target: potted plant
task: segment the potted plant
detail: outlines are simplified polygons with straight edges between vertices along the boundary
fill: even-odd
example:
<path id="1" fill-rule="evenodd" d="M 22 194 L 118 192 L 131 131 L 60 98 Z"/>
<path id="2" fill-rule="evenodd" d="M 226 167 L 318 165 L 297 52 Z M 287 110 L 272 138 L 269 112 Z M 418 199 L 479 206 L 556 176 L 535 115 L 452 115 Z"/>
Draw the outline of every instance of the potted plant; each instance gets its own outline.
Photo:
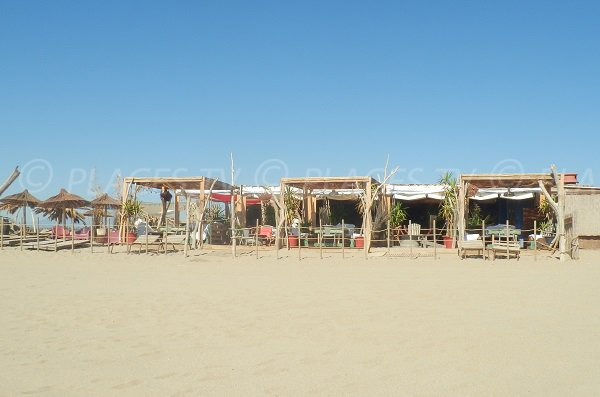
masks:
<path id="1" fill-rule="evenodd" d="M 438 182 L 443 185 L 445 190 L 444 195 L 444 199 L 440 202 L 439 209 L 439 216 L 445 220 L 446 224 L 446 233 L 443 238 L 445 247 L 449 249 L 454 248 L 455 234 L 455 228 L 458 210 L 458 185 L 457 180 L 450 171 L 443 173 Z"/>
<path id="2" fill-rule="evenodd" d="M 127 198 L 127 199 L 121 208 L 120 218 L 121 220 L 121 225 L 124 231 L 125 238 L 125 242 L 129 244 L 133 243 L 137 237 L 134 224 L 137 218 L 143 214 L 141 202 L 134 198 Z"/>
<path id="3" fill-rule="evenodd" d="M 299 235 L 300 217 L 301 200 L 296 197 L 293 191 L 290 187 L 286 187 L 284 193 L 284 197 L 285 215 L 287 224 L 290 225 L 290 229 L 288 235 L 287 234 L 288 246 L 290 248 L 299 246 Z M 297 230 L 298 234 L 291 233 L 293 228 Z"/>

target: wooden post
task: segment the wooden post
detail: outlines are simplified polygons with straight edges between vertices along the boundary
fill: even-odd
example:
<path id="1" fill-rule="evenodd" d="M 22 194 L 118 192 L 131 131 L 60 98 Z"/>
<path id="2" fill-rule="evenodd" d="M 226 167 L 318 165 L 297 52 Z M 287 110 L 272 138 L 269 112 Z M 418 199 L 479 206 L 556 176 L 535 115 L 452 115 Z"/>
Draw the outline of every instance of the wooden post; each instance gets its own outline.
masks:
<path id="1" fill-rule="evenodd" d="M 109 219 L 107 215 L 106 220 L 106 228 L 107 246 L 107 253 L 111 254 L 111 247 L 110 232 L 110 228 Z"/>
<path id="2" fill-rule="evenodd" d="M 345 259 L 345 222 L 343 218 L 342 221 L 342 259 Z"/>
<path id="3" fill-rule="evenodd" d="M 147 215 L 146 219 L 145 242 L 145 252 L 147 256 L 149 249 L 149 237 L 148 233 L 149 225 L 149 218 Z"/>
<path id="4" fill-rule="evenodd" d="M 458 226 L 458 236 L 456 236 L 455 241 L 457 241 L 457 246 L 460 248 L 462 241 L 465 237 L 465 219 L 466 215 L 465 206 L 467 183 L 462 181 L 462 176 L 459 179 L 458 201 L 458 217 L 457 221 L 454 226 Z M 454 232 L 451 233 L 454 235 Z"/>
<path id="5" fill-rule="evenodd" d="M 323 259 L 322 251 L 323 249 L 323 236 L 322 221 L 323 220 L 319 219 L 319 226 L 320 230 L 319 237 L 319 245 L 320 259 Z"/>
<path id="6" fill-rule="evenodd" d="M 3 238 L 4 232 L 4 217 L 2 216 L 0 216 L 0 250 L 3 250 L 3 246 L 4 236 Z"/>
<path id="7" fill-rule="evenodd" d="M 165 256 L 168 252 L 168 229 L 167 222 L 165 222 L 165 226 L 166 226 L 164 234 L 164 238 L 165 252 Z"/>
<path id="8" fill-rule="evenodd" d="M 259 241 L 258 237 L 259 229 L 259 221 L 257 218 L 256 223 L 255 236 L 256 258 L 257 259 L 259 259 L 258 243 Z"/>
<path id="9" fill-rule="evenodd" d="M 91 252 L 93 255 L 94 234 L 94 221 L 93 223 L 94 218 L 92 215 L 92 220 L 90 230 L 90 244 Z"/>
<path id="10" fill-rule="evenodd" d="M 20 233 L 20 248 L 21 252 L 23 249 L 23 245 L 24 241 L 23 242 L 25 230 L 25 225 L 21 224 Z"/>
<path id="11" fill-rule="evenodd" d="M 412 258 L 412 222 L 413 221 L 409 220 L 408 230 L 409 238 L 409 254 Z"/>
<path id="12" fill-rule="evenodd" d="M 507 218 L 506 223 L 506 248 L 507 260 L 510 260 L 510 253 L 509 244 L 510 240 L 509 229 L 509 221 Z"/>
<path id="13" fill-rule="evenodd" d="M 438 259 L 437 258 L 437 232 L 436 221 L 434 218 L 433 223 L 433 233 L 434 251 L 434 260 Z"/>
<path id="14" fill-rule="evenodd" d="M 74 229 L 74 225 L 75 211 L 73 207 L 72 212 L 71 233 L 71 252 L 74 253 L 74 244 L 75 238 Z"/>
<path id="15" fill-rule="evenodd" d="M 200 210 L 200 216 L 202 220 L 199 223 L 200 242 L 199 246 L 201 250 L 203 247 L 203 238 L 204 234 L 203 221 L 203 214 L 205 207 L 206 193 L 205 195 L 206 183 L 204 176 L 201 180 L 200 186 L 200 190 L 198 207 Z"/>
<path id="16" fill-rule="evenodd" d="M 301 255 L 301 247 L 302 243 L 301 238 L 302 231 L 301 230 L 301 225 L 299 225 L 298 228 L 298 259 L 300 262 L 302 258 Z"/>
<path id="17" fill-rule="evenodd" d="M 236 211 L 235 207 L 234 192 L 234 164 L 233 153 L 230 154 L 231 160 L 231 180 L 230 203 L 230 210 L 232 237 L 232 256 L 234 260 L 236 257 L 236 244 L 235 225 Z M 240 193 L 241 195 L 241 190 Z"/>
<path id="18" fill-rule="evenodd" d="M 190 210 L 190 196 L 189 196 L 186 191 L 185 199 L 186 197 L 186 221 L 185 225 L 186 229 L 185 236 L 184 253 L 184 257 L 188 257 L 188 246 L 190 238 L 190 221 L 189 223 L 190 218 L 189 214 Z M 235 256 L 235 250 L 234 252 L 234 258 Z"/>
<path id="19" fill-rule="evenodd" d="M 565 205 L 566 197 L 564 185 L 564 174 L 558 174 L 558 184 L 557 188 L 558 192 L 557 202 L 558 210 L 557 228 L 560 234 L 559 237 L 559 241 L 560 261 L 562 262 L 566 260 L 566 249 L 565 220 Z"/>
<path id="20" fill-rule="evenodd" d="M 364 240 L 364 251 L 365 259 L 368 259 L 368 253 L 370 249 L 371 237 L 372 230 L 371 229 L 372 225 L 371 218 L 372 194 L 372 184 L 370 179 L 366 184 L 366 202 L 367 204 L 365 209 L 365 213 L 366 225 L 363 225 L 365 233 Z"/>
<path id="21" fill-rule="evenodd" d="M 534 261 L 537 261 L 537 220 L 534 220 L 534 237 L 533 241 L 534 253 Z"/>
<path id="22" fill-rule="evenodd" d="M 387 250 L 388 256 L 390 253 L 390 235 L 391 231 L 390 226 L 390 221 L 388 216 L 387 223 Z"/>
<path id="23" fill-rule="evenodd" d="M 174 223 L 177 228 L 180 224 L 180 197 L 177 193 L 175 188 L 174 207 Z"/>
<path id="24" fill-rule="evenodd" d="M 40 241 L 39 230 L 40 232 L 39 223 L 39 217 L 36 217 L 36 222 L 37 226 L 36 231 L 36 241 L 37 251 L 39 251 L 40 247 L 39 245 Z"/>
<path id="25" fill-rule="evenodd" d="M 485 260 L 487 256 L 486 254 L 486 250 L 485 231 L 485 220 L 483 220 L 482 223 L 482 237 L 483 248 L 482 253 L 484 261 Z"/>
<path id="26" fill-rule="evenodd" d="M 56 226 L 55 230 L 56 232 L 54 237 L 55 237 L 54 251 L 57 252 L 58 233 L 58 227 L 59 223 L 58 220 L 58 216 L 56 222 Z M 64 232 L 63 235 L 64 237 Z"/>

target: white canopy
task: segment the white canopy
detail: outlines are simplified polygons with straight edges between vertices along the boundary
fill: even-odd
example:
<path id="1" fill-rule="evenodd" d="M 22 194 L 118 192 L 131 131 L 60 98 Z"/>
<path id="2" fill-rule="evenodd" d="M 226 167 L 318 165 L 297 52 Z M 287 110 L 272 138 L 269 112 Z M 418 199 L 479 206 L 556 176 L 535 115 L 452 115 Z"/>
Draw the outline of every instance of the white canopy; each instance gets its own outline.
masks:
<path id="1" fill-rule="evenodd" d="M 474 196 L 468 198 L 479 201 L 491 200 L 495 199 L 500 198 L 511 200 L 522 200 L 529 199 L 533 198 L 535 194 L 541 192 L 540 188 L 483 188 L 478 190 L 477 194 Z"/>

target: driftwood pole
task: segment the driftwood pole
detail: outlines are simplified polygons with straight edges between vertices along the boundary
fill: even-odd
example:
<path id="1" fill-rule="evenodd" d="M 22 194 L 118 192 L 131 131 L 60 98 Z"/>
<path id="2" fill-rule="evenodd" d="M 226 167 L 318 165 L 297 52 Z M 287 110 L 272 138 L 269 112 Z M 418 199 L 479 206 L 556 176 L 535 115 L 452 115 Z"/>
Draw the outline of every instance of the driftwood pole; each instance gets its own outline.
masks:
<path id="1" fill-rule="evenodd" d="M 301 255 L 301 244 L 302 246 L 301 237 L 301 227 L 302 226 L 298 225 L 298 259 L 300 262 L 302 258 Z M 289 244 L 289 239 L 288 242 Z"/>
<path id="2" fill-rule="evenodd" d="M 37 228 L 36 233 L 36 241 L 37 251 L 39 251 L 40 247 L 39 245 L 40 241 L 39 231 L 40 233 L 39 224 L 39 217 L 36 217 Z"/>
<path id="3" fill-rule="evenodd" d="M 232 237 L 232 256 L 234 260 L 236 257 L 236 245 L 235 222 L 235 218 L 236 210 L 235 212 L 234 191 L 234 162 L 233 153 L 230 153 L 231 161 L 231 185 L 230 204 L 231 208 L 230 209 Z"/>
<path id="4" fill-rule="evenodd" d="M 73 211 L 72 215 L 71 230 L 71 252 L 74 253 L 75 232 L 74 225 L 75 211 L 73 207 L 72 211 Z"/>
<path id="5" fill-rule="evenodd" d="M 391 233 L 390 224 L 390 220 L 388 215 L 387 224 L 387 253 L 389 256 L 390 252 L 390 231 Z M 389 215 L 389 212 L 388 213 Z"/>
<path id="6" fill-rule="evenodd" d="M 412 235 L 413 229 L 412 224 L 412 220 L 409 220 L 408 230 L 409 238 L 409 254 L 412 259 L 413 248 L 412 250 Z"/>
<path id="7" fill-rule="evenodd" d="M 486 256 L 486 251 L 485 232 L 485 220 L 483 220 L 482 223 L 482 245 L 483 243 L 482 255 L 485 261 L 487 254 Z"/>
<path id="8" fill-rule="evenodd" d="M 94 218 L 92 215 L 92 220 L 90 230 L 90 244 L 91 252 L 93 255 L 94 234 Z"/>
<path id="9" fill-rule="evenodd" d="M 146 217 L 145 238 L 145 249 L 146 255 L 148 254 L 149 244 L 149 237 L 148 233 L 149 225 L 149 216 Z"/>
<path id="10" fill-rule="evenodd" d="M 0 196 L 5 192 L 16 179 L 20 174 L 20 172 L 17 166 L 13 171 L 11 174 L 0 187 Z"/>
<path id="11" fill-rule="evenodd" d="M 566 256 L 565 219 L 565 202 L 566 196 L 564 186 L 564 179 L 562 174 L 558 174 L 555 165 L 551 165 L 551 172 L 557 191 L 557 199 L 556 203 L 542 181 L 538 181 L 538 184 L 541 190 L 556 216 L 557 222 L 557 229 L 556 238 L 558 239 L 560 256 L 560 260 L 563 261 L 566 259 L 565 254 Z"/>
<path id="12" fill-rule="evenodd" d="M 188 248 L 190 237 L 190 221 L 189 223 L 190 218 L 189 214 L 190 210 L 190 197 L 186 192 L 185 196 L 186 200 L 186 221 L 185 225 L 186 229 L 185 235 L 184 252 L 184 257 L 188 257 Z"/>
<path id="13" fill-rule="evenodd" d="M 320 259 L 323 259 L 323 232 L 322 225 L 322 221 L 320 218 L 319 223 L 320 232 L 319 235 L 319 245 Z"/>
<path id="14" fill-rule="evenodd" d="M 345 259 L 345 222 L 343 218 L 342 221 L 342 259 Z"/>
<path id="15" fill-rule="evenodd" d="M 534 236 L 533 240 L 534 254 L 534 261 L 537 261 L 537 220 L 534 220 Z"/>
<path id="16" fill-rule="evenodd" d="M 507 260 L 510 260 L 510 247 L 509 249 L 510 242 L 510 238 L 509 221 L 507 218 L 506 223 L 506 248 Z"/>
<path id="17" fill-rule="evenodd" d="M 0 216 L 0 250 L 3 250 L 3 245 L 4 247 L 3 241 L 4 243 L 4 217 Z"/>
<path id="18" fill-rule="evenodd" d="M 433 223 L 433 233 L 434 251 L 434 260 L 438 259 L 437 258 L 437 232 L 436 221 L 434 218 Z"/>
<path id="19" fill-rule="evenodd" d="M 255 239 L 256 254 L 256 258 L 258 261 L 259 257 L 258 245 L 259 241 L 258 237 L 259 229 L 259 221 L 260 220 L 256 219 Z"/>

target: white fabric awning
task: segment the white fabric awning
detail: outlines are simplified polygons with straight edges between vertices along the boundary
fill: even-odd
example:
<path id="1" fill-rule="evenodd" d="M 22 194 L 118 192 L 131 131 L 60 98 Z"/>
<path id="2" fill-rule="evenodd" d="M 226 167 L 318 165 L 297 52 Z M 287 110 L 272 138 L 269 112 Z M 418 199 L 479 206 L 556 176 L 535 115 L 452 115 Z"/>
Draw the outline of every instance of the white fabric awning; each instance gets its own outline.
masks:
<path id="1" fill-rule="evenodd" d="M 499 198 L 511 200 L 521 200 L 530 199 L 534 197 L 536 193 L 542 192 L 540 188 L 487 188 L 485 189 L 479 189 L 476 195 L 468 198 L 470 199 L 479 201 L 492 200 Z"/>
<path id="2" fill-rule="evenodd" d="M 427 198 L 437 200 L 443 200 L 444 196 L 445 186 L 437 184 L 431 185 L 395 185 L 391 184 L 386 186 L 385 190 L 387 195 L 391 195 L 394 199 L 411 201 L 412 200 L 419 200 Z"/>

